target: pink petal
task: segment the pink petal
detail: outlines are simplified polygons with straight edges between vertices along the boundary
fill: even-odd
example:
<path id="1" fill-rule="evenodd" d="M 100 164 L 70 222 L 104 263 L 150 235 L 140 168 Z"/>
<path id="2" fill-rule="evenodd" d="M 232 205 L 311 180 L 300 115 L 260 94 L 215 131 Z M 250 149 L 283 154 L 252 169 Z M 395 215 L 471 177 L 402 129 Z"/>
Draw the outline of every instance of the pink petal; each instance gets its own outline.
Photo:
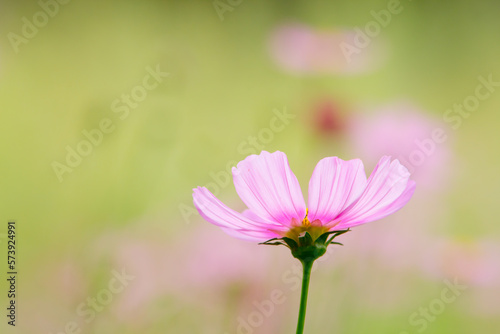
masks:
<path id="1" fill-rule="evenodd" d="M 248 241 L 252 241 L 263 242 L 273 238 L 279 238 L 283 236 L 269 231 L 256 231 L 241 229 L 235 230 L 237 229 L 221 228 L 224 232 L 233 237 Z"/>
<path id="2" fill-rule="evenodd" d="M 209 190 L 204 187 L 199 187 L 193 190 L 193 194 L 194 204 L 203 218 L 214 225 L 227 229 L 251 231 L 258 232 L 269 232 L 269 229 L 277 230 L 284 228 L 276 223 L 272 224 L 261 222 L 257 222 L 229 208 L 214 196 Z"/>
<path id="3" fill-rule="evenodd" d="M 287 158 L 285 154 L 279 151 L 272 153 L 262 151 L 260 155 L 251 155 L 239 163 L 233 170 L 233 177 L 236 190 L 242 200 L 252 212 L 266 221 L 278 222 L 284 226 L 290 226 L 292 219 L 302 220 L 305 216 L 306 212 L 305 204 L 299 183 L 289 166 Z"/>
<path id="4" fill-rule="evenodd" d="M 281 226 L 280 227 L 280 228 L 285 230 L 286 228 L 282 226 L 282 225 L 272 221 L 266 220 L 260 217 L 252 211 L 249 209 L 247 209 L 242 212 L 242 215 L 249 219 L 253 221 L 258 222 L 264 225 L 268 224 Z"/>
<path id="5" fill-rule="evenodd" d="M 341 222 L 338 228 L 346 226 L 352 226 L 361 224 L 384 217 L 389 210 L 399 205 L 398 199 L 402 197 L 401 202 L 408 198 L 413 194 L 414 186 L 408 187 L 409 178 L 410 174 L 407 169 L 396 160 L 390 162 L 390 157 L 384 156 L 379 162 L 369 178 L 367 186 L 361 197 L 343 212 L 339 216 L 336 220 Z"/>
<path id="6" fill-rule="evenodd" d="M 336 229 L 344 229 L 366 223 L 367 222 L 376 221 L 396 212 L 397 211 L 407 204 L 413 195 L 416 187 L 415 181 L 409 180 L 406 188 L 402 194 L 393 202 L 384 208 L 382 208 L 375 213 L 371 216 L 367 217 L 364 221 L 358 221 L 352 222 L 345 224 L 342 222 L 336 226 Z"/>
<path id="7" fill-rule="evenodd" d="M 319 219 L 324 225 L 332 220 L 341 212 L 356 200 L 358 199 L 365 189 L 367 182 L 365 173 L 362 161 L 358 159 L 346 161 L 340 159 L 336 157 L 330 157 L 320 160 L 314 171 L 309 184 L 309 192 L 308 205 L 309 211 L 308 218 L 312 221 Z"/>

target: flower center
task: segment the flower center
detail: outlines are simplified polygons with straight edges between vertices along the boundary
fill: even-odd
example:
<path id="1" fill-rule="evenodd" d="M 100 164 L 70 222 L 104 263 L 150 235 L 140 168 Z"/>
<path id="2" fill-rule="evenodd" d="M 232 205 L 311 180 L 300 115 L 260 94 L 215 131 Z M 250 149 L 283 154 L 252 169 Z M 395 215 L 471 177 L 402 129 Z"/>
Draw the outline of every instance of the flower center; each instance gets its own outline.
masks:
<path id="1" fill-rule="evenodd" d="M 320 220 L 315 220 L 311 222 L 308 218 L 308 209 L 306 209 L 306 214 L 301 223 L 302 224 L 295 223 L 294 227 L 293 227 L 287 232 L 285 236 L 293 239 L 298 242 L 299 236 L 304 236 L 305 232 L 309 232 L 309 233 L 314 240 L 324 233 L 328 231 L 328 228 L 324 227 Z"/>

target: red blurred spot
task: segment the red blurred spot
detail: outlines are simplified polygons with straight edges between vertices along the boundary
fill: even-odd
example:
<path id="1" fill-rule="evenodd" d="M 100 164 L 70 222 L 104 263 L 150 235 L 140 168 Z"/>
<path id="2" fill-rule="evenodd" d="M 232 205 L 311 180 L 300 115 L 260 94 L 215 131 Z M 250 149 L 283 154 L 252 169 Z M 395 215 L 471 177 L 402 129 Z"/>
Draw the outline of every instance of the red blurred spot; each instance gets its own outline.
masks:
<path id="1" fill-rule="evenodd" d="M 344 121 L 340 113 L 340 108 L 337 104 L 332 101 L 325 101 L 318 104 L 314 109 L 313 113 L 315 130 L 323 134 L 327 135 L 331 135 L 338 134 L 342 132 L 344 128 Z"/>

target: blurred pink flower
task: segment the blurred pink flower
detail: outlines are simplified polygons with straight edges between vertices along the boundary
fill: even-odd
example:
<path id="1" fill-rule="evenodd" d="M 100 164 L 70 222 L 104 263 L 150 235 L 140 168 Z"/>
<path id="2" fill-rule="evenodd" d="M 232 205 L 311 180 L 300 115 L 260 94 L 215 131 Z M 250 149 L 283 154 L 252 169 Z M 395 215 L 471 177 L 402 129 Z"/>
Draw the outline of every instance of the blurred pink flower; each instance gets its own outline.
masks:
<path id="1" fill-rule="evenodd" d="M 155 304 L 164 300 L 173 299 L 177 304 L 185 303 L 210 310 L 215 305 L 225 305 L 235 292 L 239 294 L 238 298 L 256 300 L 263 299 L 261 291 L 268 279 L 270 268 L 277 266 L 264 247 L 240 242 L 221 233 L 213 227 L 206 225 L 192 229 L 185 237 L 175 238 L 171 243 L 165 243 L 165 237 L 160 238 L 132 233 L 107 235 L 101 239 L 96 250 L 101 254 L 110 254 L 112 265 L 116 269 L 124 268 L 126 273 L 136 277 L 117 298 L 117 302 L 110 306 L 116 319 L 139 328 L 157 320 L 160 315 L 153 312 Z"/>
<path id="2" fill-rule="evenodd" d="M 88 285 L 85 279 L 85 271 L 78 260 L 69 255 L 67 255 L 62 258 L 57 258 L 47 257 L 47 261 L 40 261 L 37 265 L 38 269 L 32 269 L 33 273 L 37 273 L 36 285 L 25 287 L 29 289 L 37 287 L 32 293 L 28 293 L 23 297 L 22 314 L 30 321 L 23 321 L 16 323 L 16 327 L 25 333 L 54 333 L 62 331 L 69 321 L 75 321 L 81 327 L 83 323 L 76 313 L 76 305 L 87 299 Z"/>
<path id="3" fill-rule="evenodd" d="M 500 247 L 498 242 L 484 240 L 476 241 L 462 241 L 450 239 L 438 240 L 433 247 L 428 250 L 429 255 L 425 257 L 426 260 L 422 262 L 423 268 L 427 274 L 434 278 L 451 277 L 456 277 L 463 282 L 470 285 L 481 286 L 492 286 L 500 283 L 500 264 L 498 259 L 500 255 Z"/>
<path id="4" fill-rule="evenodd" d="M 223 289 L 235 284 L 257 284 L 265 282 L 268 275 L 263 268 L 271 268 L 271 262 L 264 247 L 257 247 L 251 244 L 241 243 L 234 239 L 227 237 L 214 228 L 200 228 L 183 242 L 177 243 L 174 247 L 175 252 L 170 254 L 176 263 L 175 267 L 180 268 L 179 275 L 173 275 L 178 281 L 170 281 L 175 284 L 172 288 L 184 287 L 189 288 L 198 287 L 214 289 Z M 194 247 L 185 248 L 185 242 L 194 243 Z"/>
<path id="5" fill-rule="evenodd" d="M 328 260 L 329 265 L 325 267 L 333 273 L 342 272 L 343 278 L 335 286 L 336 291 L 332 294 L 350 302 L 359 303 L 356 307 L 361 309 L 396 310 L 407 302 L 408 296 L 408 291 L 411 287 L 412 281 L 405 278 L 414 277 L 419 272 L 415 270 L 422 251 L 422 246 L 428 242 L 428 237 L 413 227 L 420 222 L 411 218 L 412 214 L 407 211 L 416 205 L 413 200 L 404 210 L 388 217 L 384 218 L 384 230 L 373 224 L 369 224 L 355 233 L 348 233 L 343 236 L 342 242 L 350 247 L 340 247 L 334 248 L 335 256 Z"/>
<path id="6" fill-rule="evenodd" d="M 410 171 L 417 182 L 427 188 L 435 188 L 444 187 L 446 179 L 449 175 L 449 163 L 451 159 L 451 152 L 448 141 L 450 134 L 444 131 L 439 122 L 414 106 L 403 104 L 394 104 L 374 110 L 370 113 L 353 115 L 349 121 L 347 133 L 355 155 L 359 156 L 373 164 L 380 155 L 390 155 L 395 157 Z M 439 142 L 435 141 L 433 137 L 440 138 Z"/>
<path id="7" fill-rule="evenodd" d="M 279 66 L 288 71 L 299 74 L 334 74 L 363 72 L 371 69 L 378 63 L 379 53 L 375 41 L 372 41 L 366 48 L 362 48 L 358 53 L 354 55 L 344 54 L 341 46 L 347 44 L 355 46 L 356 32 L 348 30 L 344 31 L 340 30 L 322 31 L 318 31 L 305 25 L 299 24 L 288 24 L 278 27 L 272 32 L 270 40 L 270 49 L 271 55 Z"/>
<path id="8" fill-rule="evenodd" d="M 344 161 L 336 157 L 326 157 L 317 164 L 309 184 L 308 211 L 304 201 L 301 189 L 296 177 L 290 169 L 286 155 L 279 151 L 272 153 L 264 151 L 259 155 L 251 155 L 233 168 L 233 178 L 236 191 L 249 209 L 241 214 L 229 208 L 220 201 L 205 187 L 197 187 L 193 192 L 194 203 L 203 218 L 232 236 L 251 241 L 260 241 L 287 236 L 294 238 L 304 231 L 310 231 L 314 238 L 328 231 L 342 230 L 380 219 L 401 209 L 410 199 L 415 189 L 415 182 L 409 179 L 410 175 L 407 169 L 396 160 L 392 161 L 386 156 L 382 157 L 367 181 L 363 165 L 360 159 Z"/>

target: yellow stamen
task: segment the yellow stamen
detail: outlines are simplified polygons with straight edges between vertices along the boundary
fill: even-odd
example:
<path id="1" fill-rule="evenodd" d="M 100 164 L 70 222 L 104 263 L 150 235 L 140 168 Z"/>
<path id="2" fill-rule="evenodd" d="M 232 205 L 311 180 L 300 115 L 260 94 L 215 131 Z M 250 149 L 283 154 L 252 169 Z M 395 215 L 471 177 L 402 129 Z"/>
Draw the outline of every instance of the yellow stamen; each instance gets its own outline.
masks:
<path id="1" fill-rule="evenodd" d="M 308 208 L 306 208 L 306 215 L 302 222 L 302 226 L 307 227 L 309 227 L 311 224 L 308 218 Z"/>

